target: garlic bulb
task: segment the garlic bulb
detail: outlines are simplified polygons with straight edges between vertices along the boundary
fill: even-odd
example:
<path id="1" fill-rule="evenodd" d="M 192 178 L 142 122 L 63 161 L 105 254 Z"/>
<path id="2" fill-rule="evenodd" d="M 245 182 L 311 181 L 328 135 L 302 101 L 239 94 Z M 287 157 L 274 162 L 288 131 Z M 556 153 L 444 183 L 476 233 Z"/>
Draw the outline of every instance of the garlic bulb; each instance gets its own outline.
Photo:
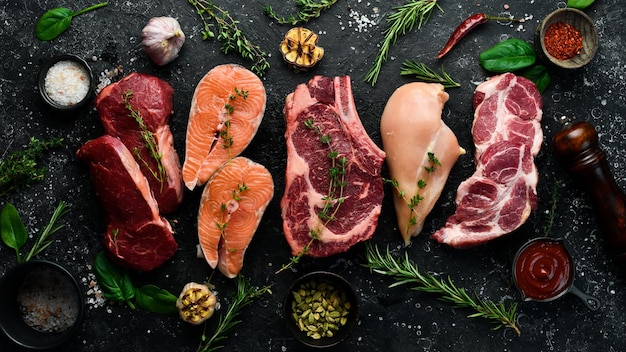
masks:
<path id="1" fill-rule="evenodd" d="M 167 64 L 176 59 L 185 40 L 185 36 L 177 20 L 171 17 L 155 17 L 150 19 L 141 32 L 142 40 L 142 47 L 144 51 L 156 65 L 162 66 Z"/>

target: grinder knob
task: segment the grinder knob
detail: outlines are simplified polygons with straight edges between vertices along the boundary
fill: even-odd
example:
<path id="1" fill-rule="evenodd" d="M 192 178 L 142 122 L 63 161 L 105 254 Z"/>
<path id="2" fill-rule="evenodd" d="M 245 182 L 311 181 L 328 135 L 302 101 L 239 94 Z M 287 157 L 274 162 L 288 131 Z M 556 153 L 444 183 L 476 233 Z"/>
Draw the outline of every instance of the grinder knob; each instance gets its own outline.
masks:
<path id="1" fill-rule="evenodd" d="M 620 266 L 626 270 L 626 197 L 624 193 L 619 187 L 616 182 L 606 160 L 606 153 L 598 146 L 598 136 L 593 126 L 586 122 L 576 122 L 558 132 L 553 139 L 553 147 L 557 155 L 562 158 L 569 167 L 570 171 L 576 175 L 579 181 L 591 197 L 596 214 L 599 226 L 604 235 L 609 250 L 617 259 Z"/>

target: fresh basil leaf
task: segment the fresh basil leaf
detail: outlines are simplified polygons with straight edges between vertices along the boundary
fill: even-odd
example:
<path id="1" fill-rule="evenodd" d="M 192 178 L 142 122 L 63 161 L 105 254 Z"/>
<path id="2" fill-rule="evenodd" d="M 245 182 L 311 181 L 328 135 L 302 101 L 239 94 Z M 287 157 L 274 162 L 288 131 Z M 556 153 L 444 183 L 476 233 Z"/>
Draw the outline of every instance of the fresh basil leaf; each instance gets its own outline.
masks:
<path id="1" fill-rule="evenodd" d="M 541 94 L 549 85 L 551 81 L 547 67 L 543 65 L 535 65 L 529 69 L 522 72 L 521 75 L 526 78 L 534 82 Z"/>
<path id="2" fill-rule="evenodd" d="M 16 252 L 18 262 L 20 262 L 19 250 L 26 242 L 28 237 L 26 228 L 20 218 L 18 211 L 11 203 L 7 203 L 2 209 L 0 216 L 0 234 L 3 241 L 7 246 L 15 250 Z"/>
<path id="3" fill-rule="evenodd" d="M 172 294 L 168 291 L 160 288 L 154 285 L 145 285 L 138 289 L 136 291 L 135 297 L 138 307 L 150 312 L 161 314 L 174 314 L 178 312 L 176 305 L 177 297 Z"/>
<path id="4" fill-rule="evenodd" d="M 62 7 L 55 8 L 48 11 L 40 18 L 36 25 L 35 32 L 37 38 L 44 41 L 49 41 L 55 38 L 65 31 L 70 25 L 74 14 L 70 9 Z"/>
<path id="5" fill-rule="evenodd" d="M 525 41 L 514 38 L 510 38 L 497 44 L 491 48 L 484 51 L 479 55 L 480 62 L 484 69 L 491 72 L 502 73 L 516 71 L 530 66 L 534 64 L 536 60 L 536 54 L 532 47 Z"/>
<path id="6" fill-rule="evenodd" d="M 574 8 L 582 10 L 586 8 L 592 4 L 595 0 L 568 0 L 567 3 L 567 7 L 572 8 Z"/>
<path id="7" fill-rule="evenodd" d="M 109 300 L 121 302 L 126 302 L 130 307 L 134 309 L 134 305 L 131 300 L 135 295 L 135 288 L 129 276 L 126 271 L 118 267 L 108 260 L 103 252 L 100 252 L 96 257 L 94 261 L 94 269 L 98 283 L 101 287 L 103 291 L 103 295 Z"/>

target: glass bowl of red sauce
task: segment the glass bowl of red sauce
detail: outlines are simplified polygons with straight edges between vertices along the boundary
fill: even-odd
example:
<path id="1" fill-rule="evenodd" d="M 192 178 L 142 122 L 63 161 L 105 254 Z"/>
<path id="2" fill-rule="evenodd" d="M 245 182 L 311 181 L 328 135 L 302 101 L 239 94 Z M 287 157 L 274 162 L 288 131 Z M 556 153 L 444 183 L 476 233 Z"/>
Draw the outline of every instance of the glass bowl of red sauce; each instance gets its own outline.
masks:
<path id="1" fill-rule="evenodd" d="M 513 274 L 515 283 L 525 301 L 548 302 L 559 298 L 567 293 L 571 293 L 579 297 L 588 308 L 595 311 L 601 306 L 600 301 L 595 297 L 585 294 L 574 286 L 575 266 L 563 239 L 557 239 L 546 237 L 539 237 L 528 242 L 519 249 L 515 257 L 513 265 Z"/>
<path id="2" fill-rule="evenodd" d="M 598 46 L 598 34 L 597 29 L 590 17 L 582 11 L 572 8 L 562 8 L 554 11 L 539 23 L 535 33 L 535 44 L 537 47 L 540 58 L 555 66 L 566 69 L 574 69 L 582 67 L 590 62 L 596 53 Z"/>

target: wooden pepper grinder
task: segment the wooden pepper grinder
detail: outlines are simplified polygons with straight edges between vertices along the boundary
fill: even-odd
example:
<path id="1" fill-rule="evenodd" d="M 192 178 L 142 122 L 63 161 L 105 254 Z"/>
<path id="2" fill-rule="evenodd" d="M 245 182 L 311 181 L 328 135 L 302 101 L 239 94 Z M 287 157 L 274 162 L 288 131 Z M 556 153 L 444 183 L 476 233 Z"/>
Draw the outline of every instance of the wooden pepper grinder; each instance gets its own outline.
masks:
<path id="1" fill-rule="evenodd" d="M 593 126 L 587 122 L 575 122 L 557 133 L 553 140 L 553 147 L 557 155 L 561 157 L 569 167 L 570 171 L 575 174 L 582 185 L 590 195 L 594 206 L 599 226 L 604 235 L 609 251 L 617 258 L 618 264 L 626 270 L 626 196 L 616 183 L 606 160 L 606 153 L 598 146 L 598 136 Z"/>

